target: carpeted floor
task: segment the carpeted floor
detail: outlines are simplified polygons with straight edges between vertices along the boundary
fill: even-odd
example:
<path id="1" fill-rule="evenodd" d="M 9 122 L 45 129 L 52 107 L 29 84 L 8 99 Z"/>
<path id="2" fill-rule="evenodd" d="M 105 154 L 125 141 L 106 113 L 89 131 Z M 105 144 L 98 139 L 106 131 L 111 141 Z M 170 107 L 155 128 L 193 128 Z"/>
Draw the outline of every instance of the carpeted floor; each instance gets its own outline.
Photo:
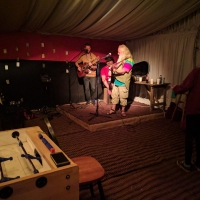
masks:
<path id="1" fill-rule="evenodd" d="M 144 122 L 139 122 L 136 124 L 131 124 L 113 128 L 91 132 L 70 119 L 66 115 L 58 114 L 50 118 L 50 122 L 62 150 L 71 158 L 83 155 L 89 155 L 94 157 L 101 163 L 105 170 L 105 176 L 102 181 L 105 196 L 107 200 L 153 200 L 157 199 L 162 200 L 170 200 L 174 199 L 179 200 L 200 200 L 200 192 L 199 188 L 200 182 L 200 173 L 195 170 L 190 173 L 186 173 L 177 167 L 176 160 L 184 158 L 184 142 L 185 134 L 180 128 L 180 122 L 175 122 L 171 123 L 168 119 L 162 118 Z M 39 126 L 47 133 L 47 128 L 42 115 L 37 118 L 25 122 L 25 127 L 34 126 Z M 80 200 L 100 199 L 97 186 L 94 186 L 95 198 L 91 198 L 89 189 L 85 188 L 80 191 Z"/>

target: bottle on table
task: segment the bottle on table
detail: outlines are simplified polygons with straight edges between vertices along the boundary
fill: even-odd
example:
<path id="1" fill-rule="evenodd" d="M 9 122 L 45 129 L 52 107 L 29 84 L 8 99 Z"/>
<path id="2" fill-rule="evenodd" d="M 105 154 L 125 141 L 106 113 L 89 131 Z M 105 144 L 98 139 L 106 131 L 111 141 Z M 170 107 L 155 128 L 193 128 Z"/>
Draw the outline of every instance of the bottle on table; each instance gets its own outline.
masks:
<path id="1" fill-rule="evenodd" d="M 162 75 L 160 75 L 159 80 L 160 78 L 160 82 L 158 83 L 162 84 Z"/>

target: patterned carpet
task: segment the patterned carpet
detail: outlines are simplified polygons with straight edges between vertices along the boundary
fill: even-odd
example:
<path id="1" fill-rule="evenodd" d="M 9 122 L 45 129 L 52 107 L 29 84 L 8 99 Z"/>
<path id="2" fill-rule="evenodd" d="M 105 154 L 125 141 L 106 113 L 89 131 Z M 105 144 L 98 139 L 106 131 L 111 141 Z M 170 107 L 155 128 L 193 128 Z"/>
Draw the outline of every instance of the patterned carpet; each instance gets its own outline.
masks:
<path id="1" fill-rule="evenodd" d="M 70 158 L 83 155 L 89 155 L 94 157 L 101 163 L 105 170 L 106 174 L 102 181 L 105 196 L 107 200 L 151 200 L 155 199 L 164 200 L 169 200 L 173 199 L 180 200 L 184 199 L 193 200 L 200 200 L 200 195 L 199 187 L 200 183 L 200 173 L 194 170 L 190 173 L 186 173 L 176 166 L 176 159 L 184 159 L 184 142 L 185 134 L 180 128 L 180 122 L 171 122 L 165 118 L 157 119 L 132 125 L 126 125 L 119 127 L 91 132 L 71 120 L 64 115 L 58 114 L 49 119 L 61 148 Z M 42 115 L 41 117 L 26 121 L 25 127 L 38 125 L 47 133 L 47 128 Z M 97 186 L 94 186 L 95 198 L 91 198 L 89 189 L 85 188 L 80 191 L 80 200 L 100 199 Z"/>

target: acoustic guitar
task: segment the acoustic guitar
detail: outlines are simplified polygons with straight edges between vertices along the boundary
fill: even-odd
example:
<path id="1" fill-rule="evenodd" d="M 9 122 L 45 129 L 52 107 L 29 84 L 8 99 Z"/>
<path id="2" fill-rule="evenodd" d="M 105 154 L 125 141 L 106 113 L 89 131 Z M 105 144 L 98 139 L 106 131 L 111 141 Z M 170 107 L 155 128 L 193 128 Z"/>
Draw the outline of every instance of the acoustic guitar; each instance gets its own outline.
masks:
<path id="1" fill-rule="evenodd" d="M 90 64 L 86 62 L 80 65 L 81 67 L 81 71 L 78 71 L 77 69 L 77 74 L 79 78 L 81 78 L 85 76 L 89 73 L 92 67 L 93 66 L 96 65 L 97 61 L 98 63 L 99 57 L 96 57 L 95 59 L 91 61 L 92 65 L 92 66 L 88 65 Z"/>

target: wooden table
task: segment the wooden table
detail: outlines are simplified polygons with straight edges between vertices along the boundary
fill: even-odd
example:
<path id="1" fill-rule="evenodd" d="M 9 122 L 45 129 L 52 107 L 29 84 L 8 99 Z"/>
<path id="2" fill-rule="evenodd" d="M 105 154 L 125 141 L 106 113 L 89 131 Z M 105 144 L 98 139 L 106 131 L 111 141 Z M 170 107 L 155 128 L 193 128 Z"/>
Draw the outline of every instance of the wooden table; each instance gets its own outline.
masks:
<path id="1" fill-rule="evenodd" d="M 171 83 L 155 84 L 157 83 L 149 84 L 151 83 L 146 83 L 146 81 L 138 82 L 139 81 L 135 82 L 135 84 L 140 85 L 144 85 L 150 97 L 150 110 L 151 112 L 154 108 L 154 106 L 158 106 L 160 109 L 162 105 L 162 110 L 165 110 L 166 102 L 166 94 L 167 88 L 170 84 Z M 163 97 L 164 95 L 163 100 L 163 102 L 159 102 L 157 98 L 154 95 L 154 93 L 155 89 L 159 89 L 157 88 L 162 89 Z"/>

